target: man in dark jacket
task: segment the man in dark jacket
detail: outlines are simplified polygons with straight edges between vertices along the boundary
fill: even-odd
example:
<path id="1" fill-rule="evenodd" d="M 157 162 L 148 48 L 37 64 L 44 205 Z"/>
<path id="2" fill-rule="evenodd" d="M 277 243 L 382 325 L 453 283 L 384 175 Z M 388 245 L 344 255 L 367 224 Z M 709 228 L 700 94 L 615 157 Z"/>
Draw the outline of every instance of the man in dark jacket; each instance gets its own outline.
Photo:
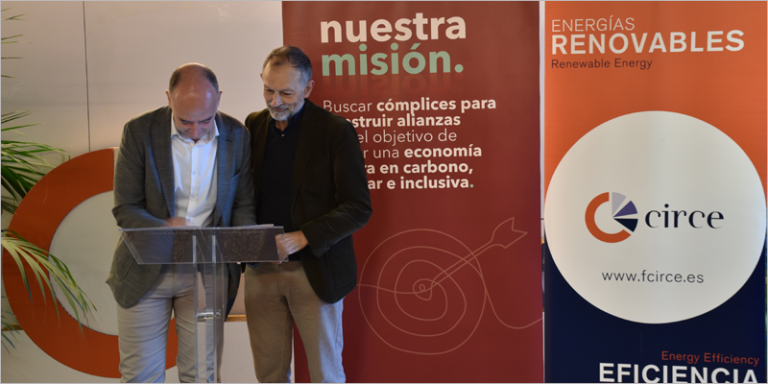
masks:
<path id="1" fill-rule="evenodd" d="M 263 263 L 255 267 L 250 265 L 245 272 L 245 299 L 247 319 L 257 378 L 261 382 L 285 382 L 289 380 L 292 345 L 292 329 L 295 321 L 306 351 L 312 382 L 345 382 L 341 356 L 343 347 L 342 324 L 343 298 L 357 285 L 357 269 L 351 235 L 366 224 L 372 212 L 363 158 L 356 131 L 348 121 L 317 106 L 307 99 L 314 85 L 310 60 L 299 48 L 284 46 L 271 51 L 263 66 L 264 94 L 268 109 L 248 115 L 245 126 L 251 131 L 253 160 L 252 170 L 255 187 L 258 223 L 284 226 L 285 235 L 278 237 L 279 246 L 290 254 L 280 263 Z"/>

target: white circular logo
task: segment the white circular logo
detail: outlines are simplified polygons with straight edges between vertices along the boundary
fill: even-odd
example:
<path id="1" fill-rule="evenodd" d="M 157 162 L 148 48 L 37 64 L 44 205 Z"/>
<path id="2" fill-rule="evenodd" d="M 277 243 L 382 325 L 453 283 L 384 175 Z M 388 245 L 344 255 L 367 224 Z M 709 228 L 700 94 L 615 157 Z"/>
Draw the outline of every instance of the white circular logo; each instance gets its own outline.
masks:
<path id="1" fill-rule="evenodd" d="M 714 309 L 729 299 L 742 287 L 754 270 L 763 249 L 766 233 L 766 204 L 761 181 L 752 162 L 738 145 L 720 130 L 693 117 L 671 112 L 650 111 L 625 115 L 606 122 L 586 134 L 565 155 L 553 175 L 548 188 L 545 206 L 545 231 L 552 256 L 558 268 L 571 287 L 587 301 L 606 312 L 623 319 L 643 323 L 667 323 L 689 319 Z"/>

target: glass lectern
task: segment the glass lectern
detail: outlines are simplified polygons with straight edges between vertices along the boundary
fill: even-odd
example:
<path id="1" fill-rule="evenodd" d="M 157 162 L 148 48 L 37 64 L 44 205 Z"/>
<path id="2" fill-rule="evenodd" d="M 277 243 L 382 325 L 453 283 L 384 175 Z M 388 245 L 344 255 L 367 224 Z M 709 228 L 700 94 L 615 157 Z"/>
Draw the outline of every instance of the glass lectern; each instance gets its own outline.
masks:
<path id="1" fill-rule="evenodd" d="M 283 233 L 283 228 L 275 226 L 249 226 L 245 227 L 210 228 L 172 227 L 128 229 L 120 229 L 121 235 L 138 264 L 191 264 L 190 273 L 196 274 L 194 287 L 195 313 L 191 317 L 197 319 L 195 330 L 195 348 L 196 382 L 216 382 L 220 380 L 219 372 L 223 341 L 223 326 L 227 304 L 228 280 L 228 269 L 226 263 L 246 262 L 251 263 L 278 261 L 283 252 L 278 252 L 275 236 Z"/>

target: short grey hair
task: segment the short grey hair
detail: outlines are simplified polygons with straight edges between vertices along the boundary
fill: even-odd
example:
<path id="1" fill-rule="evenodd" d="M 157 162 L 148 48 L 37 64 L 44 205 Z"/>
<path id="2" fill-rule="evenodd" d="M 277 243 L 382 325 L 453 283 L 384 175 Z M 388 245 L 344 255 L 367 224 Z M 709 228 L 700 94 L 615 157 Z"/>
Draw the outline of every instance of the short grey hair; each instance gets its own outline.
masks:
<path id="1" fill-rule="evenodd" d="M 300 49 L 293 46 L 286 45 L 275 49 L 268 55 L 263 64 L 262 71 L 265 69 L 268 64 L 275 66 L 280 66 L 287 63 L 290 64 L 301 72 L 302 76 L 302 83 L 307 84 L 312 77 L 312 68 L 310 58 Z"/>

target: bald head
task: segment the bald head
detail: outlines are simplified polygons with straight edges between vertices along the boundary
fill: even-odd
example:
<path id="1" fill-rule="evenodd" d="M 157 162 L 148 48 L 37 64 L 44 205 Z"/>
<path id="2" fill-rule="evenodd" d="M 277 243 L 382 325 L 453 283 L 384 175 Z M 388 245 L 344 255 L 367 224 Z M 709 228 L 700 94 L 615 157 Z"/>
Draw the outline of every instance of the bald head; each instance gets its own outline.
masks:
<path id="1" fill-rule="evenodd" d="M 196 63 L 187 63 L 175 69 L 170 79 L 168 90 L 172 93 L 181 81 L 185 81 L 189 79 L 202 78 L 208 81 L 218 94 L 219 89 L 216 75 L 210 68 L 202 64 Z"/>
<path id="2" fill-rule="evenodd" d="M 211 69 L 199 63 L 190 63 L 181 66 L 174 71 L 170 81 L 169 88 L 166 92 L 176 128 L 181 133 L 196 142 L 210 133 L 215 125 L 215 116 L 217 111 L 221 93 L 218 89 L 216 78 Z"/>

